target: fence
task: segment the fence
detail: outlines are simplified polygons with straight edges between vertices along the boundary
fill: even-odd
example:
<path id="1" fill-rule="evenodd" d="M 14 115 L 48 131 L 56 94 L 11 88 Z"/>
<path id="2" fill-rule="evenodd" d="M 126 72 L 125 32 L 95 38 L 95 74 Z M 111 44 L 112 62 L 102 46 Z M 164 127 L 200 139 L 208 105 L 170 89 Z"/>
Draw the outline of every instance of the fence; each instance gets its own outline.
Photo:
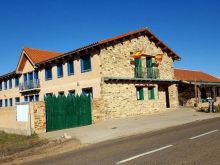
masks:
<path id="1" fill-rule="evenodd" d="M 68 128 L 72 128 L 75 127 L 88 125 L 92 124 L 91 105 L 91 101 L 90 96 L 79 95 L 73 96 L 60 96 L 56 97 L 55 95 L 51 96 L 45 97 L 46 111 L 46 122 L 47 132 L 57 130 Z"/>

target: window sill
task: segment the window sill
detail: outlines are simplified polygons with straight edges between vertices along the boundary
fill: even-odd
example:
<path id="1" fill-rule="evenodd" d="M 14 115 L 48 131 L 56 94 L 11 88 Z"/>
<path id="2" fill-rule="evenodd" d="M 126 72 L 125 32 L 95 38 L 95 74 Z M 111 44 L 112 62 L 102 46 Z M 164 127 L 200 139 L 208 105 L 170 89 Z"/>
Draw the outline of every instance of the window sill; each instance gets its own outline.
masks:
<path id="1" fill-rule="evenodd" d="M 73 76 L 75 74 L 73 73 L 69 73 L 68 76 Z"/>
<path id="2" fill-rule="evenodd" d="M 87 70 L 82 70 L 81 73 L 90 72 L 93 70 L 89 69 Z"/>
<path id="3" fill-rule="evenodd" d="M 53 79 L 51 78 L 49 79 L 45 79 L 45 81 L 49 81 Z"/>
<path id="4" fill-rule="evenodd" d="M 59 76 L 56 78 L 63 78 L 63 76 Z"/>

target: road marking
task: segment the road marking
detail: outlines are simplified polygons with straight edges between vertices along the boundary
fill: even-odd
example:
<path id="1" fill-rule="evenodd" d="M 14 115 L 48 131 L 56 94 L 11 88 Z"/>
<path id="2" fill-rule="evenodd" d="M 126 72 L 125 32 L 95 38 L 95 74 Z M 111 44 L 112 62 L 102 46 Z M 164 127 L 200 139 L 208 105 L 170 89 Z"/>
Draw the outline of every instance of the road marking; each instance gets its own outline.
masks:
<path id="1" fill-rule="evenodd" d="M 189 138 L 191 140 L 204 136 L 218 131 L 220 130 L 212 130 L 214 131 L 207 132 L 193 137 Z"/>
<path id="2" fill-rule="evenodd" d="M 148 155 L 152 153 L 166 149 L 171 147 L 174 145 L 168 145 L 163 147 L 162 147 L 148 152 L 137 155 L 124 160 L 118 162 L 115 164 L 120 164 L 125 163 L 132 160 L 136 159 L 143 156 Z"/>

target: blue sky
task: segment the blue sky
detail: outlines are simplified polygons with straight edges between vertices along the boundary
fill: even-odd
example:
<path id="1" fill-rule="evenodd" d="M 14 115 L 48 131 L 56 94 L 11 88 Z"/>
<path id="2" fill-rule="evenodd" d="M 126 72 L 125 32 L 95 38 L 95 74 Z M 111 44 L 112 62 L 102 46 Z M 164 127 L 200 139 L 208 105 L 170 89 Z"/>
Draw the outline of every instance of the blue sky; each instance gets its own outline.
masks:
<path id="1" fill-rule="evenodd" d="M 93 0 L 9 0 L 0 2 L 0 48 L 1 52 L 0 59 L 0 74 L 6 73 L 15 69 L 22 48 L 27 47 L 66 52 L 95 41 L 144 27 L 148 27 L 153 32 L 178 54 L 182 57 L 182 61 L 175 62 L 175 66 L 179 68 L 185 68 L 205 71 L 216 76 L 220 77 L 220 7 L 220 0 L 165 0 L 131 0 L 113 0 L 109 1 Z"/>

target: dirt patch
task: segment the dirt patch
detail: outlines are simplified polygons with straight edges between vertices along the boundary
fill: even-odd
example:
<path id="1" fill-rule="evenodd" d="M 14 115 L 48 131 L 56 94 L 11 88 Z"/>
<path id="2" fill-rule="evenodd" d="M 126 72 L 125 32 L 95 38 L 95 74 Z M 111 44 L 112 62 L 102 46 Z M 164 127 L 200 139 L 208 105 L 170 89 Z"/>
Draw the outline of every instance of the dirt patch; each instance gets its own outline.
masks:
<path id="1" fill-rule="evenodd" d="M 40 146 L 44 145 L 48 143 L 48 141 L 44 139 L 39 139 L 39 137 L 37 135 L 27 136 L 11 134 L 7 134 L 7 133 L 1 131 L 0 134 L 0 158 L 3 158 L 9 155 L 11 155 L 18 152 L 24 151 L 24 150 L 38 146 Z"/>
<path id="2" fill-rule="evenodd" d="M 59 154 L 77 149 L 82 147 L 81 143 L 78 140 L 74 139 L 67 140 L 63 139 L 49 141 L 45 139 L 39 139 L 37 135 L 32 136 L 34 137 L 21 137 L 17 135 L 10 135 L 15 137 L 9 137 L 10 139 L 14 139 L 14 140 L 7 140 L 7 143 L 4 142 L 4 150 L 1 146 L 3 143 L 0 142 L 0 149 L 1 153 L 0 162 L 1 165 L 6 164 L 22 164 L 22 163 L 51 156 Z M 22 140 L 17 140 L 17 143 L 15 139 L 18 136 L 18 139 L 22 138 Z M 6 139 L 0 137 L 0 141 L 4 141 L 1 139 Z M 7 136 L 9 135 L 5 135 L 3 136 Z M 24 140 L 26 139 L 27 141 Z M 11 143 L 8 142 L 10 141 Z"/>

